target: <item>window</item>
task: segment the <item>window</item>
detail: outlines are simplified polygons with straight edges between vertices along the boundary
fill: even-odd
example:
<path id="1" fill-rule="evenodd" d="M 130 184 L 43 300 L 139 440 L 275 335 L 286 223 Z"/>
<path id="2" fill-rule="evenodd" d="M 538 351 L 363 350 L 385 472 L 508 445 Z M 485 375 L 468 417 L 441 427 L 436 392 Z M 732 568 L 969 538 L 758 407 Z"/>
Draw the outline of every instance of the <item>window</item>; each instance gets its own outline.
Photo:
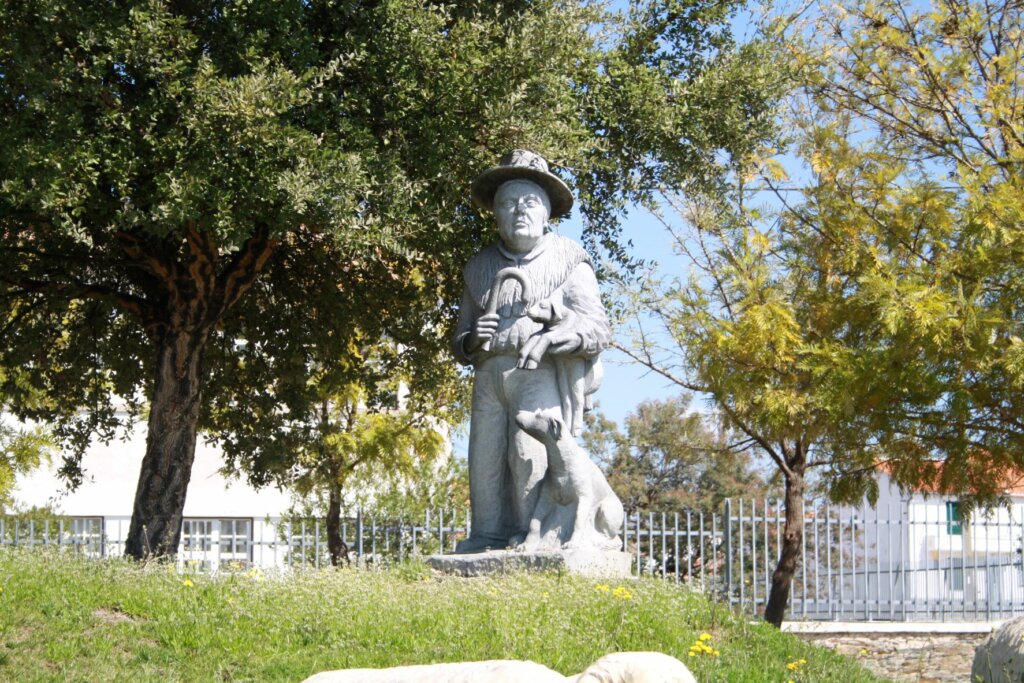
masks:
<path id="1" fill-rule="evenodd" d="M 226 519 L 219 520 L 220 528 L 220 543 L 219 560 L 222 568 L 242 569 L 248 567 L 251 563 L 251 546 L 250 542 L 252 529 L 251 519 Z"/>
<path id="2" fill-rule="evenodd" d="M 103 556 L 103 519 L 98 517 L 90 517 L 88 518 L 71 518 L 71 524 L 70 535 L 66 538 L 65 542 L 74 546 L 81 551 L 90 556 Z"/>
<path id="3" fill-rule="evenodd" d="M 960 591 L 964 591 L 964 577 L 963 560 L 960 558 L 949 558 L 949 563 L 948 567 L 945 571 L 945 581 L 949 590 Z"/>
<path id="4" fill-rule="evenodd" d="M 959 502 L 949 500 L 946 504 L 946 515 L 947 533 L 951 535 L 962 535 L 962 516 Z"/>
<path id="5" fill-rule="evenodd" d="M 184 566 L 193 568 L 210 570 L 248 567 L 251 563 L 251 541 L 252 521 L 248 519 L 185 519 L 183 523 L 180 557 Z"/>

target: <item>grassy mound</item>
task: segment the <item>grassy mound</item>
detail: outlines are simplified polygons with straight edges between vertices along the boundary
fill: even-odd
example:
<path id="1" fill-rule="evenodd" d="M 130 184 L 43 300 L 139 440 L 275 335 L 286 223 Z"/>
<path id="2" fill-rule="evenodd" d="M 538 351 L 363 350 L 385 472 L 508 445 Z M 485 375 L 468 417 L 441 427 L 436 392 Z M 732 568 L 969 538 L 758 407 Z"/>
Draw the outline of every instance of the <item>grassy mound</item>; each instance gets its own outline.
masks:
<path id="1" fill-rule="evenodd" d="M 89 561 L 49 552 L 0 551 L 0 681 L 299 681 L 319 670 L 489 659 L 530 659 L 566 674 L 579 672 L 603 654 L 614 651 L 657 650 L 686 661 L 701 682 L 830 681 L 849 683 L 880 681 L 854 662 L 761 624 L 752 625 L 685 588 L 650 580 L 611 584 L 558 575 L 528 575 L 487 579 L 434 578 L 423 565 L 404 565 L 388 571 L 329 570 L 281 575 L 250 573 L 181 576 L 171 567 L 141 567 L 120 560 Z"/>

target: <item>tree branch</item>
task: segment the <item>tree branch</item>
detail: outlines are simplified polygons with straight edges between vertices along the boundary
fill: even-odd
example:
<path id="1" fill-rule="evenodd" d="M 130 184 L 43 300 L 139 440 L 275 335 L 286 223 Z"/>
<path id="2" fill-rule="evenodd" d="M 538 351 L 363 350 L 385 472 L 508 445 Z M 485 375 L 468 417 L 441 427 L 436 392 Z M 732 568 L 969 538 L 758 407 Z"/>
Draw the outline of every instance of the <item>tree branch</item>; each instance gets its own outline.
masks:
<path id="1" fill-rule="evenodd" d="M 278 244 L 278 240 L 271 240 L 269 236 L 269 227 L 260 225 L 255 233 L 232 258 L 229 264 L 217 278 L 217 291 L 219 302 L 218 318 L 229 309 L 251 288 L 269 260 Z"/>
<path id="2" fill-rule="evenodd" d="M 106 285 L 78 282 L 63 282 L 33 279 L 15 280 L 4 277 L 3 281 L 21 288 L 21 291 L 27 294 L 49 292 L 61 292 L 66 293 L 69 299 L 87 299 L 105 301 L 112 303 L 135 316 L 141 323 L 146 324 L 152 309 L 152 303 L 141 297 L 125 293 Z"/>

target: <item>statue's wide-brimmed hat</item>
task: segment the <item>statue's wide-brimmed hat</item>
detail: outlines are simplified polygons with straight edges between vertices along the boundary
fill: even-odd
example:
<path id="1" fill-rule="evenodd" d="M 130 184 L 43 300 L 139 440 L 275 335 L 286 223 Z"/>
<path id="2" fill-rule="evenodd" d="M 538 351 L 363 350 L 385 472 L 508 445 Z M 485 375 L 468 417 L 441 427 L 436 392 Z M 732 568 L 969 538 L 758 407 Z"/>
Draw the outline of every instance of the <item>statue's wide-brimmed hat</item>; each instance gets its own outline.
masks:
<path id="1" fill-rule="evenodd" d="M 551 204 L 551 218 L 561 217 L 570 211 L 574 202 L 573 195 L 567 185 L 559 178 L 550 172 L 546 160 L 539 155 L 529 150 L 517 149 L 503 156 L 498 165 L 485 171 L 473 182 L 471 190 L 473 200 L 479 207 L 493 211 L 494 197 L 499 187 L 507 181 L 520 179 L 534 182 L 546 191 Z"/>

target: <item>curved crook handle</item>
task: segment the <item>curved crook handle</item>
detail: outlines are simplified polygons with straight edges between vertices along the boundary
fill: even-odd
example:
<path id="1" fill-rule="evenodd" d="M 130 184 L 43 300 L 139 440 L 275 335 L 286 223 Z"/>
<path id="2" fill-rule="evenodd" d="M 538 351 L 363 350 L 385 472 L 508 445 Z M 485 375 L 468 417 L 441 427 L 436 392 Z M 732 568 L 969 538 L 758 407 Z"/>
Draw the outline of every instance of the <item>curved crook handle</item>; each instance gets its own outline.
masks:
<path id="1" fill-rule="evenodd" d="M 515 267 L 506 267 L 496 273 L 490 291 L 485 311 L 485 314 L 492 314 L 497 312 L 500 289 L 506 279 L 512 278 L 518 281 L 522 288 L 522 298 L 524 303 L 528 301 L 532 298 L 532 288 L 529 281 L 521 270 Z M 486 341 L 482 346 L 482 351 L 490 351 L 492 338 Z"/>

